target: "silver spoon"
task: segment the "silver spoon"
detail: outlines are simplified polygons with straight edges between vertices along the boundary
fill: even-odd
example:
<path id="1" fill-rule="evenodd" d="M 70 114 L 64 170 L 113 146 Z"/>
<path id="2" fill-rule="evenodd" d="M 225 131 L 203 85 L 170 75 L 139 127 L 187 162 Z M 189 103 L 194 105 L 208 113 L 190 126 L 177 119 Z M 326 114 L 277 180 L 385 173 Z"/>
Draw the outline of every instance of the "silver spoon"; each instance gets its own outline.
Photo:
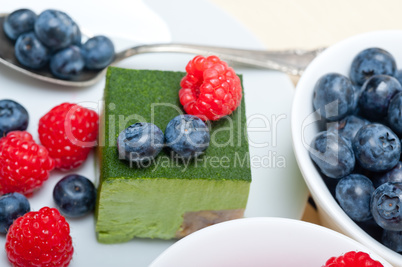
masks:
<path id="1" fill-rule="evenodd" d="M 308 65 L 323 49 L 309 50 L 291 50 L 275 51 L 253 50 L 197 45 L 173 43 L 140 45 L 116 53 L 111 66 L 124 59 L 138 54 L 149 53 L 168 52 L 193 54 L 206 56 L 214 54 L 226 61 L 243 65 L 280 71 L 293 76 L 300 76 Z M 80 87 L 84 87 L 92 85 L 102 78 L 105 73 L 106 69 L 97 71 L 84 69 L 84 71 L 78 75 L 72 80 L 63 80 L 54 77 L 48 67 L 38 70 L 29 69 L 20 64 L 16 58 L 14 52 L 14 43 L 8 39 L 3 30 L 2 26 L 5 18 L 8 14 L 0 14 L 0 63 L 21 73 L 43 81 L 65 86 Z"/>

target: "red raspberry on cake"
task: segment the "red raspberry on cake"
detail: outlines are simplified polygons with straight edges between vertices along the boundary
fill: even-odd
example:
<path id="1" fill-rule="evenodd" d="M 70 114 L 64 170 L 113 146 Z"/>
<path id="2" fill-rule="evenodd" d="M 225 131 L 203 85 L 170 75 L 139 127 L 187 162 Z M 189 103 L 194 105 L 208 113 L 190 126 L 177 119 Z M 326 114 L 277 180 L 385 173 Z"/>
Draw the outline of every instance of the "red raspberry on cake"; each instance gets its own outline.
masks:
<path id="1" fill-rule="evenodd" d="M 52 158 L 50 158 L 46 148 L 35 143 L 30 133 L 23 131 L 11 131 L 4 137 L 0 139 L 0 195 L 8 193 L 16 192 L 29 195 L 41 186 L 49 177 L 49 173 L 54 167 L 54 162 Z"/>
<path id="2" fill-rule="evenodd" d="M 367 253 L 363 252 L 350 251 L 338 257 L 332 257 L 327 261 L 325 266 L 322 267 L 384 267 L 381 263 L 377 261 L 372 259 Z"/>
<path id="3" fill-rule="evenodd" d="M 50 155 L 55 161 L 56 168 L 62 170 L 69 170 L 79 167 L 86 159 L 92 147 L 96 146 L 98 131 L 99 117 L 96 112 L 80 106 L 76 104 L 64 103 L 57 106 L 52 109 L 40 119 L 38 132 L 41 143 L 48 149 Z"/>
<path id="4" fill-rule="evenodd" d="M 8 259 L 15 266 L 25 266 L 61 267 L 68 266 L 72 258 L 74 249 L 73 248 L 69 224 L 56 208 L 43 207 L 38 211 L 32 211 L 27 213 L 21 217 L 17 218 L 11 226 L 7 234 L 5 247 Z"/>
<path id="5" fill-rule="evenodd" d="M 180 101 L 186 113 L 197 116 L 203 120 L 217 120 L 222 117 L 230 114 L 240 105 L 242 96 L 242 90 L 240 80 L 232 68 L 228 66 L 225 62 L 220 60 L 217 56 L 210 56 L 206 58 L 202 56 L 197 56 L 190 61 L 186 67 L 187 74 L 182 80 L 180 84 L 181 88 L 179 92 Z"/>

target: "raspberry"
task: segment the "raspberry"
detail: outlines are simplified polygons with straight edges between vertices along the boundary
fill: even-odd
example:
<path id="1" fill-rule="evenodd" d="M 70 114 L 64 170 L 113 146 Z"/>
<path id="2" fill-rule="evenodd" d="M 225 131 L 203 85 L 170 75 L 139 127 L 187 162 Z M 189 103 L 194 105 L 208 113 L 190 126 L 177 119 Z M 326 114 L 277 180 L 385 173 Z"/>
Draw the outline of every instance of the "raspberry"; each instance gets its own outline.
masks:
<path id="1" fill-rule="evenodd" d="M 76 104 L 64 103 L 57 106 L 52 109 L 40 119 L 38 132 L 41 143 L 48 149 L 50 155 L 55 161 L 56 168 L 63 170 L 69 170 L 79 167 L 86 159 L 92 147 L 96 145 L 98 130 L 99 118 L 96 112 L 82 107 Z"/>
<path id="2" fill-rule="evenodd" d="M 180 101 L 186 113 L 197 116 L 203 120 L 217 120 L 222 117 L 230 114 L 240 105 L 242 96 L 242 90 L 239 77 L 235 74 L 234 70 L 216 56 L 210 56 L 206 58 L 202 56 L 197 56 L 190 61 L 186 67 L 187 75 L 182 79 L 180 84 L 181 88 L 179 92 Z"/>
<path id="3" fill-rule="evenodd" d="M 18 192 L 29 196 L 33 191 L 41 186 L 49 177 L 49 173 L 54 167 L 54 161 L 49 157 L 47 149 L 44 147 L 35 143 L 30 133 L 23 131 L 12 131 L 7 134 L 7 136 L 0 139 L 0 195 L 7 193 Z"/>
<path id="4" fill-rule="evenodd" d="M 383 267 L 383 265 L 379 262 L 372 259 L 371 258 L 368 254 L 364 252 L 360 252 L 350 251 L 338 257 L 332 257 L 327 261 L 325 266 L 322 267 Z"/>
<path id="5" fill-rule="evenodd" d="M 15 266 L 40 266 L 45 267 L 49 266 L 56 267 L 67 266 L 72 258 L 74 249 L 73 248 L 69 224 L 56 208 L 43 207 L 38 211 L 32 211 L 27 213 L 23 216 L 16 219 L 9 229 L 6 238 L 6 243 L 5 247 L 8 259 Z"/>

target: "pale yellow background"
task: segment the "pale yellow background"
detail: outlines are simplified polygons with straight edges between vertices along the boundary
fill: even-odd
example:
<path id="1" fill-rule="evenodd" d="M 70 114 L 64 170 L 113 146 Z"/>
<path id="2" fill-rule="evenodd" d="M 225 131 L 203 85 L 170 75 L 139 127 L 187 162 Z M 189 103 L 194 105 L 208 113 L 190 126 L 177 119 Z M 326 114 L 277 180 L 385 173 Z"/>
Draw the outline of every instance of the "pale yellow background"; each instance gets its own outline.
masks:
<path id="1" fill-rule="evenodd" d="M 292 48 L 313 48 L 327 46 L 346 38 L 357 34 L 376 30 L 397 29 L 402 29 L 402 0 L 397 0 L 210 0 L 239 20 L 265 44 L 267 48 L 277 49 Z"/>

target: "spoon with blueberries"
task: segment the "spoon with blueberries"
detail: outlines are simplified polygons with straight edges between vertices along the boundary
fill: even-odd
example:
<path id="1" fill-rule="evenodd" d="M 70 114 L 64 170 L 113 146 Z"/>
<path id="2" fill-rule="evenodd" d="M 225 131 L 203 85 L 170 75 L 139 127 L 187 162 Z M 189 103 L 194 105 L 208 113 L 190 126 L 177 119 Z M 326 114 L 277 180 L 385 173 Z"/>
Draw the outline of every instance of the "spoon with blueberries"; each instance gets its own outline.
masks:
<path id="1" fill-rule="evenodd" d="M 92 85 L 102 77 L 107 67 L 127 58 L 138 54 L 158 52 L 170 52 L 209 55 L 213 54 L 225 60 L 245 65 L 281 71 L 299 77 L 308 65 L 323 49 L 309 51 L 297 50 L 271 51 L 263 51 L 196 45 L 172 43 L 143 45 L 136 46 L 116 53 L 113 43 L 107 36 L 94 36 L 83 42 L 83 36 L 78 25 L 69 15 L 62 11 L 49 9 L 42 12 L 38 15 L 29 9 L 20 9 L 8 14 L 0 14 L 0 63 L 31 77 L 60 85 L 80 87 Z"/>
<path id="2" fill-rule="evenodd" d="M 94 36 L 83 43 L 80 29 L 77 23 L 68 15 L 61 11 L 48 9 L 37 15 L 31 9 L 20 9 L 8 14 L 0 17 L 0 23 L 3 25 L 0 28 L 0 42 L 1 46 L 0 53 L 1 62 L 10 67 L 23 73 L 45 81 L 66 85 L 84 86 L 95 77 L 112 62 L 115 56 L 114 46 L 111 40 L 105 36 Z"/>

